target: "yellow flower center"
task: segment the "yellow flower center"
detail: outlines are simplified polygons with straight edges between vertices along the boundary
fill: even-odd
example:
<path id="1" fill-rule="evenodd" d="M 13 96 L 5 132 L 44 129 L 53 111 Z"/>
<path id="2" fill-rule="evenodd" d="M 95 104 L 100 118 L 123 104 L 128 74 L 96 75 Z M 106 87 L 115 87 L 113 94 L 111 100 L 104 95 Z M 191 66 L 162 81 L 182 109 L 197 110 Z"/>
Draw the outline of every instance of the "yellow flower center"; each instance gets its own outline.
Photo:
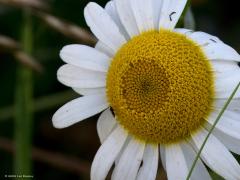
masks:
<path id="1" fill-rule="evenodd" d="M 204 123 L 204 118 L 209 115 L 213 101 L 214 93 L 214 88 L 213 75 L 210 63 L 198 45 L 183 35 L 173 32 L 164 30 L 158 31 L 149 31 L 133 38 L 129 42 L 122 46 L 112 60 L 107 77 L 107 94 L 108 100 L 120 124 L 132 135 L 138 139 L 154 143 L 160 143 L 167 144 L 186 139 Z"/>

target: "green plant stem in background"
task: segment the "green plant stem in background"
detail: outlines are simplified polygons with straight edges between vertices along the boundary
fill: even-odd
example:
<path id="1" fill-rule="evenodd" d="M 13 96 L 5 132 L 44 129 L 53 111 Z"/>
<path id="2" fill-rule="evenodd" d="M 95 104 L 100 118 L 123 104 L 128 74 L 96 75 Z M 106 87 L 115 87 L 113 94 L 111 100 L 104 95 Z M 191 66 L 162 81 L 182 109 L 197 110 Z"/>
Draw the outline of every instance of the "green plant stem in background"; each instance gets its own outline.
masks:
<path id="1" fill-rule="evenodd" d="M 240 83 L 240 81 L 234 90 L 231 95 L 228 99 L 224 106 L 221 110 L 216 119 L 214 123 L 210 129 L 200 149 L 199 150 L 195 159 L 192 166 L 186 179 L 189 180 L 195 167 L 198 160 L 205 145 L 212 132 L 215 128 L 221 117 L 224 113 L 231 101 L 235 95 L 238 89 L 239 89 Z"/>
<path id="2" fill-rule="evenodd" d="M 31 169 L 32 165 L 31 158 L 31 148 L 32 134 L 33 104 L 33 87 L 32 72 L 29 68 L 19 65 L 17 72 L 16 83 L 15 106 L 15 137 L 16 145 L 15 168 L 15 173 L 22 175 L 31 175 Z M 25 11 L 23 19 L 22 38 L 22 45 L 25 52 L 31 54 L 32 50 L 32 29 L 31 18 L 27 11 L 26 13 Z"/>

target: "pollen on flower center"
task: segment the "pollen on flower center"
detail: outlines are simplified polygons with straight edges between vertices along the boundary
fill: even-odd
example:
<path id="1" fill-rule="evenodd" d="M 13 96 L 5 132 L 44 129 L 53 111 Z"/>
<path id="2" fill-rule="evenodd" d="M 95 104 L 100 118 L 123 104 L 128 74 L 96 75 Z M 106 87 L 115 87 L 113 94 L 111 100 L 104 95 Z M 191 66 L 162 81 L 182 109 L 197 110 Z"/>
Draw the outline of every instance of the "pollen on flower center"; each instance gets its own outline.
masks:
<path id="1" fill-rule="evenodd" d="M 113 59 L 108 72 L 107 79 L 107 94 L 108 100 L 120 124 L 132 135 L 139 139 L 155 143 L 162 143 L 166 144 L 178 141 L 187 138 L 192 132 L 197 130 L 204 122 L 204 118 L 208 116 L 213 102 L 214 92 L 213 74 L 209 62 L 199 46 L 189 39 L 180 34 L 164 30 L 158 31 L 149 31 L 133 38 L 129 42 L 122 46 Z"/>

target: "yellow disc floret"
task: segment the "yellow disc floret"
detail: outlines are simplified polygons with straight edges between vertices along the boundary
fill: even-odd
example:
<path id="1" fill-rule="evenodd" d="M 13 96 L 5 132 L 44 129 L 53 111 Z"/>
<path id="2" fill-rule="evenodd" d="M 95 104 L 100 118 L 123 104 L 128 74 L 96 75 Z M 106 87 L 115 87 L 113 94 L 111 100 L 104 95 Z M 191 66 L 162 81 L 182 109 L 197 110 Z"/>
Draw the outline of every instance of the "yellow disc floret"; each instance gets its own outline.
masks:
<path id="1" fill-rule="evenodd" d="M 108 100 L 120 124 L 132 135 L 139 139 L 155 143 L 162 143 L 166 144 L 178 141 L 187 138 L 192 132 L 197 130 L 204 122 L 204 118 L 208 117 L 213 101 L 214 93 L 212 69 L 208 60 L 198 45 L 183 35 L 165 30 L 158 31 L 149 31 L 133 38 L 127 43 L 121 47 L 113 59 L 107 77 L 107 94 Z"/>

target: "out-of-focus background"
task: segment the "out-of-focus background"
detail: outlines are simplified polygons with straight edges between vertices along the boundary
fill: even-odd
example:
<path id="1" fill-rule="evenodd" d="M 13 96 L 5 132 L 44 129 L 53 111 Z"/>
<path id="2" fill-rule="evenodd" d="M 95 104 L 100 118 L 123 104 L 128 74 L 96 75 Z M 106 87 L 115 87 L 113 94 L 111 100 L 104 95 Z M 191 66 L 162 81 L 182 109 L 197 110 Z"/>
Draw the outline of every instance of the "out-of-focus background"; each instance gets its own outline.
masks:
<path id="1" fill-rule="evenodd" d="M 0 179 L 5 179 L 5 176 L 19 175 L 18 179 L 21 179 L 20 175 L 27 175 L 36 179 L 89 179 L 89 175 L 91 162 L 100 144 L 96 131 L 96 122 L 98 115 L 68 128 L 59 130 L 52 127 L 51 117 L 58 108 L 68 101 L 78 96 L 69 88 L 62 85 L 57 81 L 56 76 L 57 69 L 63 64 L 59 57 L 59 52 L 64 45 L 75 43 L 87 44 L 93 46 L 96 41 L 89 31 L 84 19 L 83 10 L 89 0 L 0 0 Z M 196 26 L 196 30 L 208 32 L 219 37 L 225 42 L 240 52 L 240 15 L 237 1 L 201 0 L 192 0 L 191 5 L 195 20 Z M 157 179 L 165 179 L 165 174 L 161 169 Z M 97 3 L 103 6 L 106 4 L 107 0 L 96 0 Z M 222 179 L 215 174 L 211 173 L 215 179 Z"/>

